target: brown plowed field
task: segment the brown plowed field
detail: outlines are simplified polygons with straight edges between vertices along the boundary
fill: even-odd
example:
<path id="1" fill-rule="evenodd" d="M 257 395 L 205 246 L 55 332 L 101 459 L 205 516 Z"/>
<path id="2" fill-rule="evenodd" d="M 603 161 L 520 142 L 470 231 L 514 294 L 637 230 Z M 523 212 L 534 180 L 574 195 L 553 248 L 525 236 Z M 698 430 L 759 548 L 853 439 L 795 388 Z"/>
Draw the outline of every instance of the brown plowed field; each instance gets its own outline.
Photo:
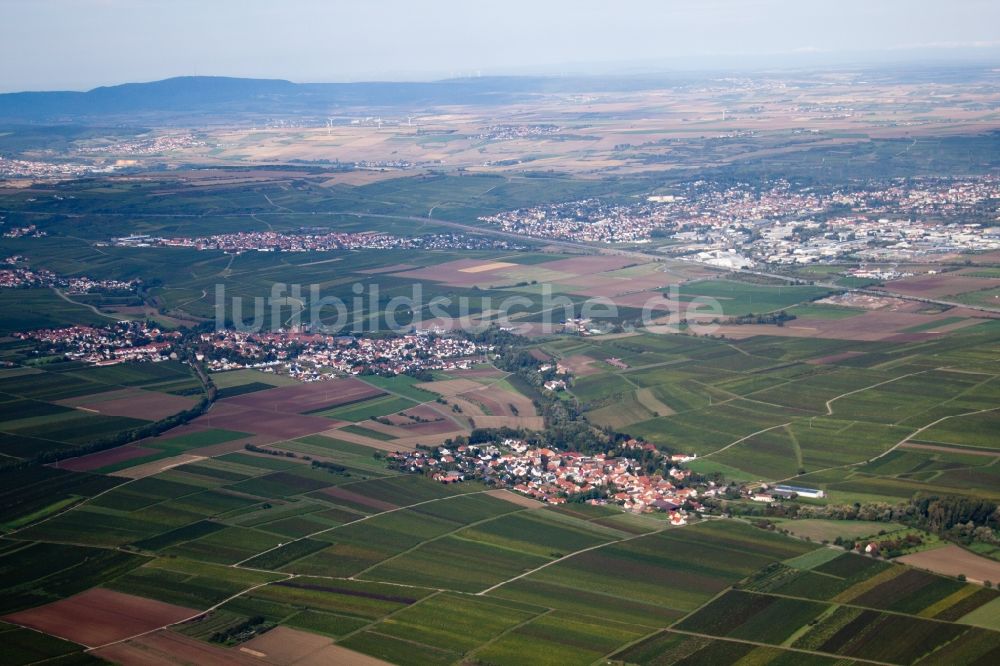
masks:
<path id="1" fill-rule="evenodd" d="M 584 256 L 558 260 L 542 264 L 546 269 L 581 275 L 597 273 L 616 270 L 642 262 L 632 258 L 609 255 L 601 255 L 599 256 Z"/>
<path id="2" fill-rule="evenodd" d="M 486 490 L 486 494 L 490 495 L 496 498 L 501 499 L 526 508 L 539 508 L 545 506 L 544 503 L 521 494 L 506 489 Z"/>
<path id="3" fill-rule="evenodd" d="M 1000 286 L 1000 280 L 995 279 L 965 276 L 957 273 L 945 273 L 931 276 L 916 276 L 886 283 L 886 290 L 914 296 L 939 299 L 948 296 Z"/>
<path id="4" fill-rule="evenodd" d="M 285 412 L 271 408 L 258 408 L 229 404 L 225 401 L 220 401 L 206 414 L 196 419 L 195 424 L 201 426 L 238 431 L 287 439 L 325 431 L 338 423 L 324 417 L 304 415 L 293 412 Z"/>
<path id="5" fill-rule="evenodd" d="M 234 649 L 229 649 L 197 640 L 172 631 L 164 630 L 94 651 L 93 654 L 110 662 L 132 666 L 176 666 L 180 664 L 224 666 L 260 666 L 264 661 Z"/>
<path id="6" fill-rule="evenodd" d="M 242 653 L 254 655 L 261 662 L 283 666 L 327 666 L 340 664 L 354 666 L 387 666 L 388 662 L 335 645 L 331 638 L 283 626 L 279 626 L 247 642 L 239 648 Z"/>
<path id="7" fill-rule="evenodd" d="M 235 405 L 273 412 L 282 412 L 292 414 L 301 414 L 350 403 L 385 394 L 381 390 L 354 378 L 346 378 L 327 381 L 274 388 L 221 400 L 220 404 Z"/>
<path id="8" fill-rule="evenodd" d="M 897 561 L 913 566 L 949 576 L 965 575 L 968 579 L 979 582 L 988 580 L 993 581 L 1000 580 L 1000 562 L 983 557 L 967 551 L 956 545 L 950 545 L 916 553 L 897 558 Z"/>
<path id="9" fill-rule="evenodd" d="M 387 416 L 394 425 L 409 425 L 414 423 L 412 419 L 407 418 L 404 414 L 424 419 L 428 421 L 438 421 L 442 419 L 448 420 L 445 414 L 437 410 L 429 404 L 424 404 L 404 409 L 397 413 Z"/>
<path id="10" fill-rule="evenodd" d="M 126 445 L 62 461 L 51 466 L 78 472 L 89 471 L 117 463 L 158 453 L 158 450 L 132 445 Z"/>
<path id="11" fill-rule="evenodd" d="M 197 400 L 191 397 L 174 395 L 149 391 L 137 391 L 130 395 L 115 399 L 101 400 L 80 404 L 79 407 L 92 410 L 104 415 L 128 417 L 156 421 L 188 409 L 196 404 Z"/>
<path id="12" fill-rule="evenodd" d="M 120 640 L 192 617 L 197 614 L 196 610 L 101 588 L 95 588 L 69 598 L 24 611 L 5 616 L 3 620 L 34 629 L 90 647 L 94 647 Z"/>
<path id="13" fill-rule="evenodd" d="M 726 338 L 743 339 L 757 335 L 789 337 L 816 337 L 820 338 L 865 341 L 891 340 L 896 341 L 918 341 L 932 338 L 939 334 L 929 332 L 932 328 L 916 333 L 904 333 L 905 329 L 927 324 L 959 315 L 949 312 L 931 315 L 885 310 L 870 311 L 845 319 L 814 319 L 802 317 L 781 327 L 768 325 L 720 326 L 713 333 L 717 335 L 722 333 Z M 980 323 L 981 319 L 971 319 L 966 322 L 958 322 L 958 327 L 970 326 Z"/>

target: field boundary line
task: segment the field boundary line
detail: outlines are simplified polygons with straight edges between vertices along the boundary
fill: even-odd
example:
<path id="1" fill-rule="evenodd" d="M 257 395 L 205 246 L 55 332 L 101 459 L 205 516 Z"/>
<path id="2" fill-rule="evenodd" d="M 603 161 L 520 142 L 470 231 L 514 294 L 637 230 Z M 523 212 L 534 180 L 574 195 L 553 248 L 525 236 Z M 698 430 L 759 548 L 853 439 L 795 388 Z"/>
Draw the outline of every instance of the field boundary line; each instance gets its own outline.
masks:
<path id="1" fill-rule="evenodd" d="M 473 656 L 489 646 L 495 643 L 506 636 L 530 623 L 542 618 L 555 612 L 556 609 L 544 607 L 541 607 L 546 609 L 543 612 L 539 613 L 528 619 L 518 623 L 470 651 L 466 656 Z"/>
<path id="2" fill-rule="evenodd" d="M 416 607 L 430 599 L 437 597 L 446 591 L 439 589 L 410 604 L 404 605 L 400 608 L 372 621 L 365 625 L 342 636 L 337 639 L 337 644 L 359 633 L 364 632 L 403 611 L 409 609 Z M 420 645 L 425 645 L 414 641 L 406 641 L 408 642 Z M 433 646 L 426 646 L 431 648 L 440 649 Z"/>
<path id="3" fill-rule="evenodd" d="M 789 422 L 780 424 L 760 430 L 745 436 L 715 451 L 700 456 L 702 459 L 722 452 L 747 440 L 756 436 L 775 429 L 787 427 L 794 422 Z"/>
<path id="4" fill-rule="evenodd" d="M 146 478 L 151 477 L 174 468 L 195 462 L 201 462 L 197 460 L 178 463 L 165 467 L 155 474 L 146 477 L 130 478 L 126 481 L 122 483 L 107 489 L 91 497 L 83 498 L 78 502 L 64 508 L 59 511 L 36 522 L 26 525 L 4 534 L 0 534 L 3 537 L 8 537 L 18 533 L 31 527 L 41 525 L 64 514 L 88 504 L 109 492 L 119 489 Z M 215 488 L 201 488 L 194 492 L 174 497 L 168 497 L 143 507 L 144 509 L 160 505 L 166 502 L 186 497 L 191 497 Z M 260 478 L 274 472 L 273 470 L 265 470 L 260 474 L 251 476 L 243 480 L 248 480 Z M 203 520 L 211 520 L 229 511 L 216 514 L 205 517 Z M 212 460 L 219 456 L 210 456 L 201 459 L 204 460 Z M 37 541 L 56 543 L 64 543 L 62 542 L 54 542 L 36 539 L 32 540 Z M 112 474 L 105 474 L 104 476 L 111 476 L 114 478 L 128 478 L 126 477 L 116 477 Z M 120 547 L 110 547 L 113 549 L 120 549 Z M 89 546 L 92 547 L 102 547 L 100 546 Z M 220 488 L 226 486 L 217 486 Z"/>
<path id="5" fill-rule="evenodd" d="M 650 536 L 661 533 L 669 529 L 669 527 L 665 527 L 648 533 L 640 534 L 588 547 L 563 556 L 545 563 L 533 569 L 529 570 L 509 579 L 496 584 L 479 592 L 475 593 L 475 596 L 483 596 L 502 586 L 533 574 L 543 569 L 580 554 L 608 546 L 626 542 L 643 537 Z"/>
<path id="6" fill-rule="evenodd" d="M 348 577 L 349 580 L 358 580 L 366 582 L 362 579 L 357 578 L 385 564 L 410 553 L 427 544 L 432 543 L 453 535 L 467 528 L 471 528 L 503 518 L 507 516 L 513 515 L 527 511 L 537 510 L 542 507 L 521 507 L 510 512 L 486 518 L 475 522 L 460 526 L 443 534 L 424 540 L 413 546 L 403 551 L 378 562 Z"/>
<path id="7" fill-rule="evenodd" d="M 337 529 L 358 523 L 381 516 L 435 502 L 443 501 L 465 496 L 476 495 L 488 492 L 487 490 L 482 490 L 469 493 L 464 493 L 445 497 L 435 498 L 404 506 L 402 506 L 365 516 L 352 521 L 320 530 L 288 541 L 253 555 L 228 566 L 233 567 L 239 567 L 243 564 L 253 559 L 267 554 L 296 542 L 311 538 Z"/>
<path id="8" fill-rule="evenodd" d="M 909 618 L 915 618 L 941 624 L 954 625 L 963 627 L 976 625 L 967 625 L 957 622 L 936 619 L 932 617 L 923 617 L 916 615 L 886 609 L 882 609 L 870 606 L 865 606 L 848 602 L 837 602 L 826 600 L 819 600 L 798 596 L 772 592 L 763 592 L 755 590 L 738 590 L 738 591 L 761 596 L 771 596 L 795 600 L 806 601 L 823 604 L 828 604 L 835 607 L 846 607 L 855 608 Z M 889 561 L 892 565 L 916 568 L 909 565 Z M 940 574 L 934 574 L 938 577 L 951 578 Z M 845 554 L 851 552 L 844 550 Z"/>
<path id="9" fill-rule="evenodd" d="M 873 660 L 855 656 L 849 657 L 832 653 L 789 647 L 760 642 L 701 633 L 678 629 L 672 627 L 665 630 L 665 631 L 714 640 L 753 645 L 761 647 L 826 657 L 837 659 L 847 659 L 862 663 L 873 664 L 877 666 L 896 666 L 892 663 Z"/>
<path id="10" fill-rule="evenodd" d="M 827 412 L 825 416 L 833 416 L 832 403 L 840 399 L 854 394 L 859 393 L 887 384 L 892 383 L 910 377 L 926 373 L 932 370 L 929 369 L 906 374 L 868 386 L 850 391 L 839 395 L 832 398 L 825 403 Z"/>
<path id="11" fill-rule="evenodd" d="M 958 414 L 945 416 L 921 427 L 908 435 L 882 453 L 863 461 L 849 463 L 811 471 L 804 474 L 799 474 L 772 482 L 775 483 L 784 483 L 790 481 L 799 477 L 833 470 L 860 466 L 871 463 L 890 454 L 907 443 L 914 437 L 940 423 L 949 419 L 975 415 L 985 413 L 992 412 L 1000 410 L 1000 406 Z"/>
<path id="12" fill-rule="evenodd" d="M 97 646 L 87 647 L 83 652 L 90 652 L 126 642 L 154 633 L 165 630 L 173 626 L 190 621 L 214 611 L 223 605 L 247 593 L 252 591 L 279 581 L 269 581 L 257 584 L 243 590 L 213 605 L 208 608 L 186 618 L 127 637 Z M 296 574 L 281 574 L 286 576 L 285 581 L 298 577 Z"/>

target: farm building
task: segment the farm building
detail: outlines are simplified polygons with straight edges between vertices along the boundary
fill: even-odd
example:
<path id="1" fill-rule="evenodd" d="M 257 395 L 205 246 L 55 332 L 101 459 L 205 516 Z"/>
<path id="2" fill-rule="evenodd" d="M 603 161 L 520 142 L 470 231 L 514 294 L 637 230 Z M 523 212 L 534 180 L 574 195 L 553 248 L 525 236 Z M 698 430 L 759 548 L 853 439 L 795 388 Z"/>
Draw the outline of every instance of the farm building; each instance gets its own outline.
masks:
<path id="1" fill-rule="evenodd" d="M 794 493 L 802 497 L 815 498 L 825 498 L 825 491 L 817 489 L 786 485 L 776 485 L 775 490 L 785 493 Z"/>

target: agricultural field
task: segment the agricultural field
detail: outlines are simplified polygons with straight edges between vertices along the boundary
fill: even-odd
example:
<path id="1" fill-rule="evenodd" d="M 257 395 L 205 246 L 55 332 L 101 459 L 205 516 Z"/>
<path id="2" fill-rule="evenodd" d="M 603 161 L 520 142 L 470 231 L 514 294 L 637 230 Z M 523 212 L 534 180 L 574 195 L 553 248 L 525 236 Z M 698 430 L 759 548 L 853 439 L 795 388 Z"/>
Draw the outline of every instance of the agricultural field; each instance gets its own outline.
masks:
<path id="1" fill-rule="evenodd" d="M 91 450 L 102 443 L 125 442 L 128 434 L 138 428 L 191 408 L 203 393 L 201 385 L 190 368 L 178 363 L 144 364 L 128 364 L 94 369 L 83 364 L 56 361 L 39 365 L 37 372 L 0 376 L 0 466 L 25 460 L 49 460 Z"/>
<path id="2" fill-rule="evenodd" d="M 995 408 L 1000 402 L 1000 370 L 995 356 L 985 351 L 996 334 L 996 322 L 987 322 L 930 340 L 894 343 L 760 335 L 738 339 L 641 334 L 605 340 L 598 337 L 571 342 L 543 341 L 532 348 L 558 362 L 585 369 L 567 389 L 591 423 L 642 438 L 672 452 L 699 455 L 691 469 L 746 481 L 783 482 L 825 489 L 829 502 L 898 501 L 920 491 L 998 497 L 993 439 Z"/>
<path id="3" fill-rule="evenodd" d="M 225 450 L 99 491 L 98 496 L 12 532 L 0 542 L 0 568 L 27 572 L 25 580 L 5 592 L 5 619 L 40 628 L 72 643 L 52 643 L 53 651 L 125 641 L 95 652 L 127 655 L 174 641 L 179 649 L 218 656 L 242 647 L 280 655 L 293 639 L 323 655 L 334 648 L 406 665 L 455 662 L 516 663 L 528 651 L 547 663 L 588 663 L 605 657 L 643 663 L 679 654 L 725 659 L 751 655 L 762 663 L 793 663 L 799 656 L 823 664 L 874 649 L 859 636 L 841 644 L 828 637 L 859 617 L 889 631 L 898 625 L 917 632 L 933 625 L 935 638 L 880 651 L 883 662 L 908 664 L 932 650 L 954 650 L 954 640 L 967 635 L 982 650 L 992 649 L 993 632 L 976 619 L 998 594 L 972 584 L 830 549 L 730 520 L 710 520 L 680 528 L 608 507 L 569 505 L 557 508 L 506 500 L 473 483 L 445 485 L 377 469 L 371 448 L 323 435 L 310 435 L 272 445 L 317 453 L 344 466 L 341 473 L 314 468 L 302 459 Z M 38 481 L 72 492 L 95 473 L 52 471 Z M 88 610 L 100 598 L 102 608 L 129 608 L 134 621 L 125 627 Z M 165 633 L 132 638 L 163 623 L 172 625 Z M 825 536 L 815 525 L 810 538 Z"/>
<path id="4" fill-rule="evenodd" d="M 908 278 L 887 283 L 894 297 L 867 290 L 879 281 L 851 275 L 862 261 L 779 268 L 780 276 L 712 268 L 670 239 L 616 244 L 512 235 L 479 218 L 518 208 L 596 199 L 625 204 L 676 191 L 692 176 L 685 159 L 718 159 L 705 178 L 758 182 L 760 166 L 737 159 L 742 151 L 760 148 L 822 191 L 837 168 L 852 179 L 895 173 L 922 155 L 924 173 L 994 165 L 995 138 L 927 139 L 901 139 L 901 115 L 880 116 L 877 137 L 854 134 L 870 115 L 864 104 L 846 132 L 810 138 L 749 106 L 734 112 L 759 118 L 765 137 L 694 137 L 717 129 L 715 103 L 673 108 L 670 130 L 649 127 L 645 108 L 627 94 L 584 104 L 614 110 L 613 119 L 588 118 L 578 131 L 544 139 L 547 152 L 569 145 L 570 156 L 540 153 L 538 139 L 476 139 L 492 116 L 468 107 L 437 109 L 418 134 L 393 124 L 377 134 L 359 126 L 206 131 L 220 146 L 184 155 L 214 168 L 178 168 L 143 175 L 33 184 L 3 191 L 5 221 L 36 223 L 45 236 L 3 238 L 3 250 L 62 276 L 143 281 L 137 295 L 73 294 L 38 287 L 0 290 L 0 635 L 5 664 L 127 663 L 590 664 L 990 664 L 1000 662 L 1000 603 L 997 544 L 971 540 L 963 523 L 931 536 L 894 510 L 926 495 L 1000 503 L 1000 368 L 996 254 L 954 254 Z M 678 517 L 561 497 L 548 504 L 498 487 L 510 478 L 443 483 L 387 465 L 388 453 L 461 445 L 489 430 L 541 446 L 586 447 L 589 454 L 646 443 L 678 458 L 653 464 L 679 488 L 694 488 Z M 211 356 L 208 330 L 235 297 L 243 300 L 242 318 L 278 285 L 312 288 L 352 305 L 339 333 L 382 335 L 395 298 L 447 299 L 441 309 L 402 307 L 392 311 L 408 331 L 499 324 L 510 331 L 486 330 L 476 355 L 403 374 L 384 359 L 321 379 L 281 360 L 336 316 L 331 307 L 261 356 L 238 345 Z M 11 334 L 36 328 L 107 323 L 120 317 L 147 318 L 186 337 L 174 360 L 90 366 Z M 134 233 L 176 238 L 248 232 L 461 236 L 471 247 L 254 251 L 128 246 L 112 239 Z M 837 544 L 920 535 L 898 561 L 849 553 Z M 377 146 L 405 161 L 430 150 L 434 157 L 409 173 L 349 166 Z M 780 482 L 823 490 L 825 495 L 761 504 L 748 496 Z M 573 322 L 590 296 L 615 306 L 605 322 Z M 340 154 L 351 161 L 264 165 L 290 156 L 298 141 L 317 160 Z M 291 295 L 269 303 L 288 330 L 298 313 Z M 196 406 L 198 414 L 164 433 L 148 429 Z M 855 507 L 870 520 L 805 519 Z M 544 477 L 552 458 L 544 452 L 520 476 Z M 648 172 L 668 154 L 679 174 Z M 658 321 L 635 329 L 644 304 Z M 566 379 L 565 390 L 542 388 L 555 374 Z M 719 304 L 684 319 L 693 304 Z M 574 178 L 556 167 L 587 171 L 589 178 Z M 798 142 L 830 142 L 812 151 Z"/>

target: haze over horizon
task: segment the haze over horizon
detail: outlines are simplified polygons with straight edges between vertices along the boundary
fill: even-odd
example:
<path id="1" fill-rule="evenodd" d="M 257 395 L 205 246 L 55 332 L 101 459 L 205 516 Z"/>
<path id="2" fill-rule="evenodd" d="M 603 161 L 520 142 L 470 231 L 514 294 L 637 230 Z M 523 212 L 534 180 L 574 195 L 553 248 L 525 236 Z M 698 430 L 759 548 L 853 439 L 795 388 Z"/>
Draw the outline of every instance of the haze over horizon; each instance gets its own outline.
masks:
<path id="1" fill-rule="evenodd" d="M 780 66 L 789 67 L 875 62 L 996 60 L 1000 51 L 1000 4 L 983 0 L 947 2 L 890 0 L 876 3 L 852 0 L 834 4 L 783 0 L 707 0 L 699 3 L 628 0 L 612 5 L 594 0 L 538 2 L 515 0 L 497 6 L 472 7 L 454 0 L 442 0 L 414 11 L 412 3 L 392 0 L 373 5 L 296 0 L 278 5 L 260 0 L 197 2 L 193 0 L 0 0 L 6 19 L 0 28 L 0 38 L 19 63 L 0 72 L 0 92 L 31 90 L 85 90 L 98 86 L 190 75 L 207 75 L 285 79 L 301 82 L 434 79 L 477 75 L 615 73 Z"/>

